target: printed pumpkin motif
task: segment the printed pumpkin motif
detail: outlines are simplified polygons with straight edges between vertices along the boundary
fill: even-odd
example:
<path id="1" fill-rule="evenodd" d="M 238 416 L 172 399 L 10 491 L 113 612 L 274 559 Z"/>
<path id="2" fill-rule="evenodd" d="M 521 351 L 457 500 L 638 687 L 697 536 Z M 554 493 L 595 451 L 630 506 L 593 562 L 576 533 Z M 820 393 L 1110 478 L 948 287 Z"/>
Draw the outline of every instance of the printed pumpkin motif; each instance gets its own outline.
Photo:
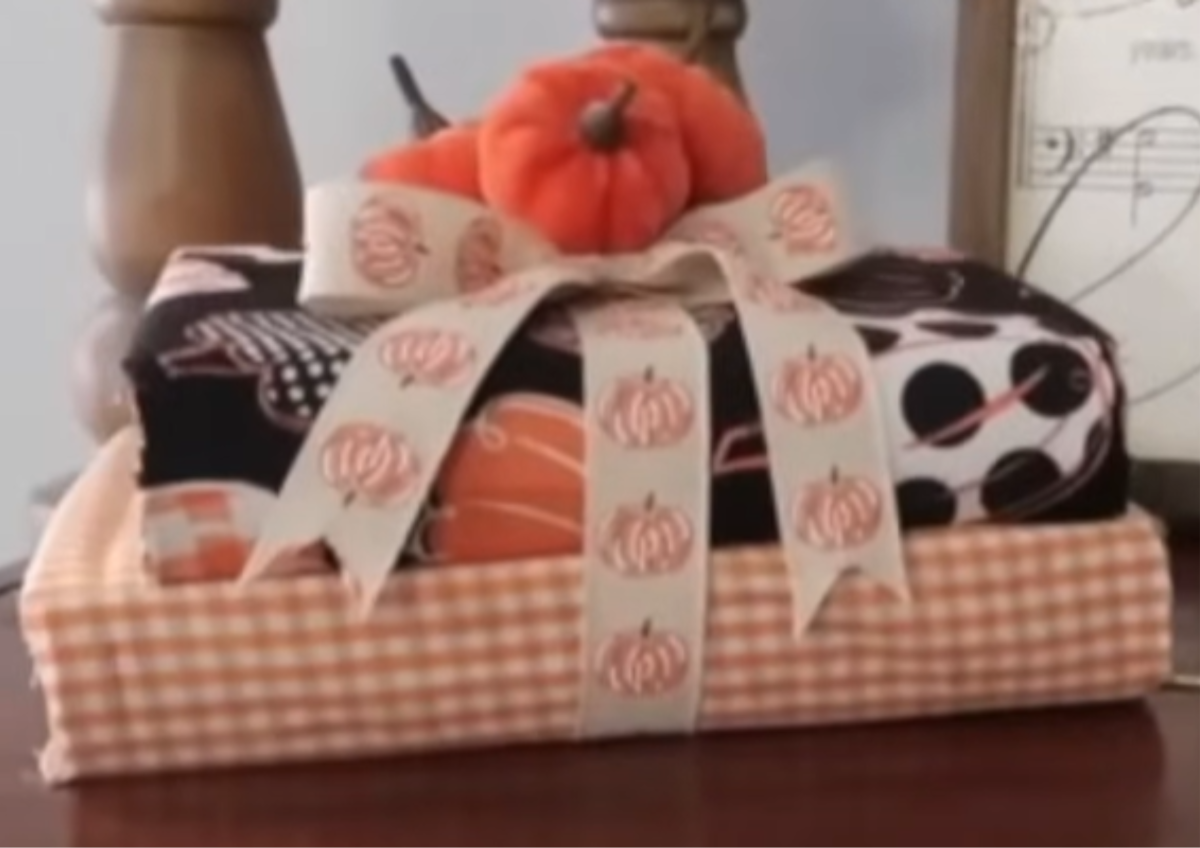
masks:
<path id="1" fill-rule="evenodd" d="M 497 220 L 489 216 L 480 216 L 470 223 L 460 238 L 456 251 L 455 271 L 458 291 L 462 293 L 478 292 L 496 283 L 504 275 L 501 261 L 504 235 L 502 227 Z"/>
<path id="2" fill-rule="evenodd" d="M 508 395 L 490 402 L 472 422 L 460 430 L 445 461 L 437 485 L 438 506 L 425 522 L 423 543 L 429 557 L 440 562 L 469 564 L 478 562 L 576 553 L 581 550 L 583 534 L 585 435 L 580 409 L 561 400 L 535 395 Z"/>
<path id="3" fill-rule="evenodd" d="M 425 242 L 422 223 L 416 212 L 396 202 L 378 196 L 367 199 L 351 221 L 351 256 L 356 271 L 370 284 L 387 289 L 396 289 L 408 286 L 417 279 L 424 259 L 430 252 Z"/>
<path id="4" fill-rule="evenodd" d="M 450 388 L 460 385 L 472 375 L 476 363 L 477 353 L 471 341 L 459 332 L 434 328 L 420 328 L 400 331 L 383 341 L 379 347 L 379 361 L 383 367 L 402 378 L 401 387 L 405 388 L 413 384 L 434 388 Z"/>
<path id="5" fill-rule="evenodd" d="M 828 253 L 837 248 L 840 238 L 838 221 L 832 203 L 824 191 L 814 185 L 797 185 L 781 191 L 770 206 L 771 231 L 769 237 L 773 241 L 780 242 L 785 252 L 792 256 L 799 256 Z"/>
<path id="6" fill-rule="evenodd" d="M 625 576 L 638 577 L 657 576 L 678 572 L 686 567 L 695 548 L 696 534 L 694 523 L 684 511 L 658 503 L 652 493 L 643 503 L 626 505 L 618 508 L 606 521 L 600 533 L 600 550 L 602 559 L 608 567 Z"/>
<path id="7" fill-rule="evenodd" d="M 788 421 L 807 427 L 821 426 L 838 423 L 856 414 L 864 405 L 866 389 L 865 380 L 857 363 L 847 355 L 839 353 L 820 353 L 811 345 L 806 354 L 786 360 L 776 371 L 771 383 L 771 397 L 776 410 Z"/>
<path id="8" fill-rule="evenodd" d="M 617 444 L 630 449 L 651 449 L 671 447 L 681 442 L 691 434 L 695 424 L 696 411 L 692 392 L 679 381 L 657 376 L 652 368 L 647 368 L 643 373 L 618 379 L 604 391 L 599 403 L 598 417 L 600 429 Z"/>
<path id="9" fill-rule="evenodd" d="M 834 467 L 828 479 L 815 482 L 803 488 L 795 500 L 792 512 L 793 527 L 796 534 L 806 545 L 825 551 L 839 551 L 860 547 L 874 540 L 882 529 L 884 518 L 883 494 L 875 483 L 864 477 L 843 475 Z"/>
<path id="10" fill-rule="evenodd" d="M 410 444 L 401 436 L 373 423 L 348 423 L 340 426 L 327 438 L 320 453 L 320 474 L 327 484 L 342 494 L 346 507 L 359 500 L 376 507 L 384 507 L 413 492 L 420 478 L 420 463 Z"/>
<path id="11" fill-rule="evenodd" d="M 595 669 L 598 683 L 611 693 L 619 696 L 639 698 L 653 698 L 670 694 L 682 687 L 690 671 L 690 652 L 686 640 L 674 633 L 654 630 L 651 622 L 647 621 L 640 630 L 616 633 L 601 644 L 596 656 Z"/>

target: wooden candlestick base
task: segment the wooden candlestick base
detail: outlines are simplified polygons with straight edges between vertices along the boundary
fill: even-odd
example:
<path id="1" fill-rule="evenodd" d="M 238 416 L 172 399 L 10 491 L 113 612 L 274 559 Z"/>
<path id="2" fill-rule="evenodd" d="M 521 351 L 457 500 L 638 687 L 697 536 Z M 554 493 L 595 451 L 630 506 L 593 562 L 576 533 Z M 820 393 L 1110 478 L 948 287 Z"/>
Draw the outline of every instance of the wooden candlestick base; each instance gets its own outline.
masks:
<path id="1" fill-rule="evenodd" d="M 102 443 L 123 427 L 133 422 L 134 416 L 121 363 L 128 350 L 131 339 L 142 311 L 141 299 L 115 294 L 103 300 L 92 314 L 79 339 L 72 359 L 71 378 L 72 397 L 78 418 L 96 443 Z"/>
<path id="2" fill-rule="evenodd" d="M 699 16 L 709 13 L 708 34 L 699 52 L 698 60 L 745 98 L 745 91 L 737 59 L 737 43 L 746 29 L 748 18 L 745 0 L 593 0 L 593 16 L 596 29 L 603 38 L 646 41 L 661 44 L 678 52 L 686 44 Z"/>
<path id="3" fill-rule="evenodd" d="M 97 0 L 99 14 L 108 25 L 115 48 L 115 74 L 98 167 L 88 191 L 87 209 L 95 256 L 110 284 L 125 294 L 147 295 L 168 255 L 180 245 L 253 242 L 288 248 L 298 246 L 301 229 L 301 181 L 263 31 L 277 14 L 278 0 Z"/>

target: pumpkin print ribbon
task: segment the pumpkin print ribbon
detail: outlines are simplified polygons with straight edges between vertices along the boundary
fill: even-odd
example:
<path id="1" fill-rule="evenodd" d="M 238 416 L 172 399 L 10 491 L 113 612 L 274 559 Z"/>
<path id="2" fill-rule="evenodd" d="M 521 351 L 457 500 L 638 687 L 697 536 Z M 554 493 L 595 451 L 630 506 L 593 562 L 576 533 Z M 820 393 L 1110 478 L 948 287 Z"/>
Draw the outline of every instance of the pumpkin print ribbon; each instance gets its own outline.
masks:
<path id="1" fill-rule="evenodd" d="M 702 657 L 706 621 L 709 503 L 709 383 L 705 342 L 689 313 L 671 300 L 662 298 L 579 308 L 572 315 L 582 347 L 586 441 L 583 644 L 585 651 L 579 730 L 582 735 L 601 736 L 690 730 L 700 711 L 702 692 Z"/>
<path id="2" fill-rule="evenodd" d="M 265 577 L 279 552 L 322 539 L 336 552 L 361 613 L 370 614 L 414 528 L 473 396 L 501 352 L 535 309 L 549 298 L 566 301 L 582 345 L 588 469 L 585 486 L 583 659 L 580 734 L 601 735 L 691 729 L 702 697 L 710 502 L 709 375 L 705 344 L 687 307 L 712 302 L 733 303 L 743 327 L 763 418 L 780 539 L 793 581 L 795 630 L 802 638 L 843 573 L 857 569 L 907 597 L 900 533 L 867 350 L 851 324 L 826 305 L 788 284 L 828 272 L 853 258 L 849 222 L 829 168 L 806 167 L 741 200 L 689 213 L 659 244 L 642 253 L 612 256 L 560 256 L 528 229 L 470 201 L 415 188 L 368 183 L 326 184 L 309 191 L 306 206 L 306 258 L 300 298 L 309 309 L 325 313 L 395 315 L 359 346 L 307 435 L 243 572 L 244 581 Z"/>

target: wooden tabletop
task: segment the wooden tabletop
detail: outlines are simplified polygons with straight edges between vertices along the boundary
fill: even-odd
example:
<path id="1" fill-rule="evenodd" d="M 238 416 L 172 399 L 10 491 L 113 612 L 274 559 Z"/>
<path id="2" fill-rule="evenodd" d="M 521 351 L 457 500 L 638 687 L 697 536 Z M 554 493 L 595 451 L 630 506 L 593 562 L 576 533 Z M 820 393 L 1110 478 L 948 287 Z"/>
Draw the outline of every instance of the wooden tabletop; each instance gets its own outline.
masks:
<path id="1" fill-rule="evenodd" d="M 44 789 L 33 771 L 33 752 L 43 739 L 41 705 L 29 684 L 29 667 L 17 633 L 14 602 L 9 596 L 0 607 L 0 844 L 49 845 L 518 845 L 806 845 L 1200 845 L 1200 695 L 1164 692 L 1138 704 L 857 727 L 580 747 L 553 747 L 338 765 L 117 781 L 65 790 Z M 1177 545 L 1178 649 L 1182 668 L 1200 668 L 1200 546 Z"/>

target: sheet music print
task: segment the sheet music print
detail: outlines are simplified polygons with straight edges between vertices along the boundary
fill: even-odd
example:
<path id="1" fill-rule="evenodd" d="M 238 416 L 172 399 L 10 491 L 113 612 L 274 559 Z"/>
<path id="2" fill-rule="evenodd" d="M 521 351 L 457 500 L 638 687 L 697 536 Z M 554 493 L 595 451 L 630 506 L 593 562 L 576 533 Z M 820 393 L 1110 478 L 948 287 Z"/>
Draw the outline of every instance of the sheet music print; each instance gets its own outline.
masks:
<path id="1" fill-rule="evenodd" d="M 1122 367 L 1130 388 L 1130 442 L 1139 458 L 1200 461 L 1200 0 L 1022 0 L 1015 95 L 1013 160 L 1009 215 L 1009 265 L 1020 274 L 1068 301 L 1106 327 L 1121 343 Z"/>

